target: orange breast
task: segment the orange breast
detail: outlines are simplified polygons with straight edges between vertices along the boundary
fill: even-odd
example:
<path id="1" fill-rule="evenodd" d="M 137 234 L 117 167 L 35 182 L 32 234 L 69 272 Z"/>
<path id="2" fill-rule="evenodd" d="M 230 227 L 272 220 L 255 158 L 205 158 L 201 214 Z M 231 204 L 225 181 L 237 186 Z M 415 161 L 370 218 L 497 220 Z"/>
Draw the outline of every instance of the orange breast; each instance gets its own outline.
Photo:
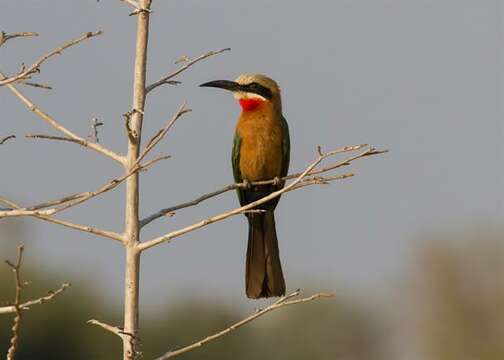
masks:
<path id="1" fill-rule="evenodd" d="M 282 132 L 280 120 L 276 117 L 272 107 L 264 105 L 253 111 L 243 112 L 238 121 L 236 130 L 241 139 L 240 156 L 240 171 L 243 178 L 252 181 L 267 180 L 281 175 L 282 161 Z"/>

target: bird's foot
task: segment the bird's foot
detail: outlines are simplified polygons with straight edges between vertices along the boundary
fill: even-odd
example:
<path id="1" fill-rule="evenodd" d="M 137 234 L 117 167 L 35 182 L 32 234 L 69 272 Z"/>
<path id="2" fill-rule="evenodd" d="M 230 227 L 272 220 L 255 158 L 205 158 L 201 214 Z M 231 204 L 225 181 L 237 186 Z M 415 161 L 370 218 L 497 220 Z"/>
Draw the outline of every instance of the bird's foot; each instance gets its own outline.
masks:
<path id="1" fill-rule="evenodd" d="M 281 183 L 280 177 L 276 176 L 273 180 L 273 185 L 276 187 L 278 187 Z"/>
<path id="2" fill-rule="evenodd" d="M 246 179 L 244 179 L 242 183 L 243 183 L 243 188 L 246 190 L 250 190 L 251 188 L 252 187 L 250 182 Z"/>

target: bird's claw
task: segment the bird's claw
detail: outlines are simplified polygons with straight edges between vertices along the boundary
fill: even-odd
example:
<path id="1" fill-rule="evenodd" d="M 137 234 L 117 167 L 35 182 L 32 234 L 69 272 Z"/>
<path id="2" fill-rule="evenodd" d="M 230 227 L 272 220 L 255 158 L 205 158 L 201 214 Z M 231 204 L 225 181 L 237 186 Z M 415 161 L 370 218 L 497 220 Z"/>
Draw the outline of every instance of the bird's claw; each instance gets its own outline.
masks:
<path id="1" fill-rule="evenodd" d="M 281 182 L 280 177 L 276 176 L 273 180 L 273 184 L 276 188 L 277 187 L 279 186 Z"/>
<path id="2" fill-rule="evenodd" d="M 244 179 L 243 182 L 243 188 L 246 190 L 250 190 L 251 188 L 251 183 L 246 179 Z"/>

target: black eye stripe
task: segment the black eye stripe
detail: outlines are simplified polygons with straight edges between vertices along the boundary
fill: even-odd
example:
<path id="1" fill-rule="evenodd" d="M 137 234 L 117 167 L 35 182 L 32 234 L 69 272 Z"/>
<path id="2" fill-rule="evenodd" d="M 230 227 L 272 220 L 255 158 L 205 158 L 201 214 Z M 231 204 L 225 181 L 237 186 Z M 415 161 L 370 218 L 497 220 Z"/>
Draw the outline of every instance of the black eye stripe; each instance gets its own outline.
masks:
<path id="1" fill-rule="evenodd" d="M 245 86 L 247 92 L 249 92 L 257 94 L 267 99 L 271 99 L 272 98 L 272 94 L 271 90 L 264 86 L 255 82 L 254 82 Z"/>

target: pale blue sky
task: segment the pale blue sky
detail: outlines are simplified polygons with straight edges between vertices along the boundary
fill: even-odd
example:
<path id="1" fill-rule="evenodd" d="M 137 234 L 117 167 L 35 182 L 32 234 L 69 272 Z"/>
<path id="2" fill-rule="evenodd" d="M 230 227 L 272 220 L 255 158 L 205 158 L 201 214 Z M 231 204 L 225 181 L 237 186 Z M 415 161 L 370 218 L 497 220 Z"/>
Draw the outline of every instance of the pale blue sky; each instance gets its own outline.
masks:
<path id="1" fill-rule="evenodd" d="M 422 234 L 446 228 L 496 224 L 502 217 L 502 128 L 501 124 L 502 10 L 498 0 L 388 0 L 290 1 L 154 1 L 148 79 L 153 80 L 175 68 L 174 61 L 182 55 L 196 56 L 209 50 L 231 47 L 232 51 L 201 63 L 181 77 L 182 86 L 158 88 L 148 99 L 145 126 L 146 137 L 155 132 L 185 99 L 194 111 L 177 124 L 156 152 L 171 154 L 174 158 L 155 167 L 142 178 L 142 215 L 228 184 L 232 179 L 229 159 L 235 120 L 240 110 L 229 94 L 196 87 L 203 81 L 234 78 L 242 72 L 262 72 L 278 80 L 283 90 L 284 113 L 290 125 L 292 147 L 291 170 L 299 170 L 313 159 L 317 144 L 327 148 L 366 142 L 392 151 L 383 157 L 362 160 L 353 167 L 357 177 L 328 187 L 310 188 L 284 196 L 277 210 L 277 221 L 283 265 L 289 290 L 313 281 L 320 284 L 317 289 L 331 291 L 345 289 L 372 294 L 399 275 L 408 258 L 408 254 Z M 100 133 L 101 142 L 119 152 L 125 151 L 122 114 L 130 109 L 135 21 L 119 1 L 20 0 L 0 3 L 0 31 L 36 31 L 42 35 L 38 39 L 13 41 L 0 49 L 0 71 L 15 72 L 21 62 L 29 63 L 44 52 L 87 31 L 104 30 L 104 35 L 81 45 L 46 63 L 37 79 L 54 87 L 53 92 L 26 89 L 26 93 L 40 106 L 78 134 L 87 135 L 92 116 L 105 121 Z M 0 88 L 0 136 L 15 133 L 20 137 L 0 148 L 0 193 L 26 205 L 80 191 L 93 190 L 122 171 L 106 158 L 71 144 L 29 141 L 22 138 L 25 133 L 49 133 L 53 132 L 4 88 Z M 247 231 L 245 218 L 238 216 L 144 253 L 142 260 L 142 305 L 168 304 L 187 295 L 202 294 L 252 306 L 244 296 L 244 259 Z M 26 218 L 25 240 L 29 257 L 42 269 L 61 273 L 61 279 L 79 284 L 76 274 L 85 274 L 88 280 L 100 279 L 104 295 L 119 300 L 122 296 L 123 250 L 113 242 Z M 65 214 L 65 218 L 120 231 L 122 227 L 123 192 L 123 188 Z M 199 207 L 179 212 L 175 217 L 150 226 L 143 236 L 149 238 L 238 205 L 234 193 L 228 193 Z M 1 257 L 13 257 L 16 240 L 0 237 Z M 0 220 L 0 227 L 14 225 L 12 220 Z"/>

